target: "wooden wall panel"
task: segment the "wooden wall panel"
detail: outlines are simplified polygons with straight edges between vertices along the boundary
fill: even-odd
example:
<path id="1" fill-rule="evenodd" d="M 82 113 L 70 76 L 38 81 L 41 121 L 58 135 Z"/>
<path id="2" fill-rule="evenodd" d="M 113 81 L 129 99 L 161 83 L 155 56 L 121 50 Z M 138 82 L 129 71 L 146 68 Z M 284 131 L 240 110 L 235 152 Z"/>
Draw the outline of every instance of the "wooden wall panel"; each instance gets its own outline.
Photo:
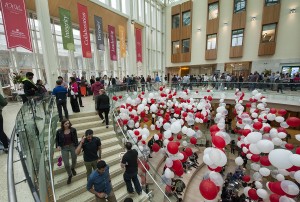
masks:
<path id="1" fill-rule="evenodd" d="M 243 46 L 236 46 L 232 47 L 231 45 L 230 49 L 230 53 L 229 57 L 232 58 L 238 58 L 243 56 Z"/>
<path id="2" fill-rule="evenodd" d="M 178 28 L 176 29 L 171 29 L 171 41 L 177 41 L 181 39 L 180 34 L 180 29 Z"/>
<path id="3" fill-rule="evenodd" d="M 181 4 L 181 12 L 186 12 L 184 11 L 192 10 L 192 1 L 188 1 Z"/>
<path id="4" fill-rule="evenodd" d="M 205 53 L 205 59 L 208 60 L 213 60 L 217 59 L 217 49 L 214 49 L 210 50 L 206 50 Z"/>
<path id="5" fill-rule="evenodd" d="M 219 25 L 219 18 L 218 18 L 211 20 L 207 20 L 207 25 L 206 29 L 207 29 L 206 33 L 207 35 L 212 34 L 218 33 Z"/>
<path id="6" fill-rule="evenodd" d="M 191 38 L 192 34 L 192 26 L 183 26 L 181 30 L 181 39 L 186 39 Z"/>
<path id="7" fill-rule="evenodd" d="M 279 21 L 280 11 L 281 4 L 279 4 L 281 3 L 270 6 L 264 6 L 263 11 L 263 15 L 262 24 L 266 24 L 277 23 Z"/>
<path id="8" fill-rule="evenodd" d="M 218 2 L 220 0 L 208 0 L 208 4 L 215 3 L 213 2 Z"/>
<path id="9" fill-rule="evenodd" d="M 273 55 L 275 54 L 276 46 L 276 42 L 269 42 L 267 43 L 261 43 L 259 44 L 259 48 L 258 55 L 260 56 L 269 55 Z"/>
<path id="10" fill-rule="evenodd" d="M 171 62 L 174 63 L 179 63 L 181 60 L 181 54 L 179 53 L 177 54 L 171 54 Z"/>
<path id="11" fill-rule="evenodd" d="M 181 5 L 179 4 L 180 5 L 173 6 L 171 11 L 172 15 L 179 14 L 181 13 Z"/>
<path id="12" fill-rule="evenodd" d="M 246 11 L 241 11 L 243 12 L 235 13 L 233 14 L 232 21 L 232 30 L 243 29 L 245 28 L 246 24 Z"/>
<path id="13" fill-rule="evenodd" d="M 190 62 L 191 60 L 191 52 L 187 52 L 189 53 L 182 53 L 181 56 L 181 62 Z"/>

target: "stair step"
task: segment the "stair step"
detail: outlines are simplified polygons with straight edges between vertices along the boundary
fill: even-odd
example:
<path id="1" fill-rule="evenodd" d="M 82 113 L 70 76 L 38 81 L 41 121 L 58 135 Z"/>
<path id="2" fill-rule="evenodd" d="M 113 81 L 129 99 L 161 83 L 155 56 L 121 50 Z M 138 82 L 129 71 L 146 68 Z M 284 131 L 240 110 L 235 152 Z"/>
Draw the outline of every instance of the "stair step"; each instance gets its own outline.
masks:
<path id="1" fill-rule="evenodd" d="M 102 149 L 102 158 L 108 165 L 112 165 L 116 163 L 119 163 L 120 161 L 119 153 L 123 151 L 123 148 L 118 144 L 114 146 L 108 148 Z M 58 155 L 53 162 L 54 162 L 53 171 L 55 176 L 56 175 L 60 173 L 65 172 L 66 172 L 64 166 L 58 167 L 57 165 L 57 161 Z M 81 153 L 77 158 L 77 167 L 84 165 L 83 156 Z"/>
<path id="2" fill-rule="evenodd" d="M 100 119 L 98 115 L 95 114 L 91 116 L 82 117 L 74 118 L 70 119 L 71 123 L 74 124 L 84 123 L 92 121 L 100 121 Z"/>
<path id="3" fill-rule="evenodd" d="M 69 119 L 71 120 L 72 119 L 81 118 L 90 116 L 94 116 L 96 112 L 94 111 L 90 112 L 85 112 L 75 113 L 71 115 L 69 115 Z"/>
<path id="4" fill-rule="evenodd" d="M 124 201 L 125 198 L 128 197 L 132 198 L 134 202 L 143 202 L 148 201 L 148 196 L 143 190 L 142 195 L 138 195 L 135 191 L 135 194 L 132 196 L 131 196 L 127 193 L 127 189 L 126 186 L 123 186 L 123 187 L 115 191 L 115 195 L 117 199 L 117 201 Z"/>
<path id="5" fill-rule="evenodd" d="M 77 130 L 85 130 L 98 127 L 102 127 L 101 126 L 105 128 L 105 123 L 101 123 L 103 122 L 99 119 L 100 120 L 94 120 L 87 122 L 82 122 L 74 124 L 73 124 L 71 119 L 72 127 L 75 128 Z M 61 128 L 60 127 L 60 126 L 59 124 L 57 129 Z M 113 126 L 111 125 L 110 125 L 111 127 Z"/>
<path id="6" fill-rule="evenodd" d="M 81 136 L 85 135 L 85 131 L 88 129 L 92 129 L 94 133 L 95 134 L 99 134 L 113 131 L 114 133 L 114 129 L 112 125 L 109 125 L 109 128 L 106 128 L 106 126 L 100 123 L 99 122 L 98 126 L 92 127 L 88 127 L 81 129 L 76 128 L 77 132 L 77 136 L 79 137 L 83 137 Z"/>
<path id="7" fill-rule="evenodd" d="M 85 191 L 85 192 L 70 199 L 65 202 L 96 202 L 95 197 L 96 196 L 88 191 Z"/>

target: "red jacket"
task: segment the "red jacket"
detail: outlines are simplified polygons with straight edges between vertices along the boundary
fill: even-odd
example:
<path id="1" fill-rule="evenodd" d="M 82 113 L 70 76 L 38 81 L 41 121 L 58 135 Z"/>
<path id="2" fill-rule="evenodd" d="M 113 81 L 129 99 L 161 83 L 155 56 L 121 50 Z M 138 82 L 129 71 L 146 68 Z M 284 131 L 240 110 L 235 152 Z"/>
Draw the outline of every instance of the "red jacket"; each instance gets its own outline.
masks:
<path id="1" fill-rule="evenodd" d="M 103 84 L 102 84 L 98 81 L 96 82 L 93 84 L 92 83 L 91 89 L 94 95 L 95 96 L 99 95 L 99 90 L 104 88 Z"/>

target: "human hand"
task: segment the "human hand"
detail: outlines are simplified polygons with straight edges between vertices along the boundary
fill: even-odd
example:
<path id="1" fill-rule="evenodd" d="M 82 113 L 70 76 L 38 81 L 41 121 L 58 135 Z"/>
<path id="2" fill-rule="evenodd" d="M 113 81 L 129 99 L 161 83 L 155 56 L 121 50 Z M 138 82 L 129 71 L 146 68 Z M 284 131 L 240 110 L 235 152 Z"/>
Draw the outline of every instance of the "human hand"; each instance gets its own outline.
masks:
<path id="1" fill-rule="evenodd" d="M 57 149 L 59 151 L 61 151 L 61 147 L 58 146 Z"/>
<path id="2" fill-rule="evenodd" d="M 83 144 L 85 140 L 86 137 L 84 135 L 81 140 L 81 144 Z"/>
<path id="3" fill-rule="evenodd" d="M 97 196 L 100 198 L 105 198 L 105 195 L 107 195 L 103 192 L 99 193 L 97 193 Z"/>

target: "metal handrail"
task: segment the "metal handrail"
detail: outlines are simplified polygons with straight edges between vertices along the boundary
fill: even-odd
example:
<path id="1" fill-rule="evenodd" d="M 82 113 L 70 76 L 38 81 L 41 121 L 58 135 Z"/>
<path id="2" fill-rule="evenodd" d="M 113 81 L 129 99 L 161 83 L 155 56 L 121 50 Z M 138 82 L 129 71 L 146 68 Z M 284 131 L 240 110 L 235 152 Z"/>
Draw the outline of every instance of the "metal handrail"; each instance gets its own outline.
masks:
<path id="1" fill-rule="evenodd" d="M 54 189 L 54 180 L 52 172 L 52 168 L 51 155 L 51 128 L 53 113 L 54 105 L 53 103 L 52 108 L 49 121 L 48 136 L 48 158 L 49 168 L 50 178 L 51 186 L 53 197 L 53 201 L 56 202 L 56 197 Z M 54 98 L 53 101 L 55 101 Z"/>
<path id="2" fill-rule="evenodd" d="M 16 192 L 15 185 L 14 174 L 13 161 L 14 145 L 15 131 L 15 127 L 14 125 L 13 131 L 11 137 L 11 142 L 10 142 L 8 155 L 7 162 L 7 179 L 8 187 L 7 192 L 8 190 L 8 196 L 9 202 L 17 202 Z"/>
<path id="3" fill-rule="evenodd" d="M 172 202 L 162 189 L 160 187 L 157 183 L 155 179 L 154 179 L 150 173 L 144 165 L 140 159 L 138 159 L 141 164 L 144 168 L 144 169 L 156 185 L 159 189 L 164 195 L 166 199 L 170 202 Z M 128 139 L 123 130 L 118 121 L 116 121 L 118 125 L 121 130 L 122 134 L 127 141 L 128 141 Z M 114 110 L 112 110 L 113 112 L 113 117 L 116 118 L 118 117 L 116 116 Z"/>

